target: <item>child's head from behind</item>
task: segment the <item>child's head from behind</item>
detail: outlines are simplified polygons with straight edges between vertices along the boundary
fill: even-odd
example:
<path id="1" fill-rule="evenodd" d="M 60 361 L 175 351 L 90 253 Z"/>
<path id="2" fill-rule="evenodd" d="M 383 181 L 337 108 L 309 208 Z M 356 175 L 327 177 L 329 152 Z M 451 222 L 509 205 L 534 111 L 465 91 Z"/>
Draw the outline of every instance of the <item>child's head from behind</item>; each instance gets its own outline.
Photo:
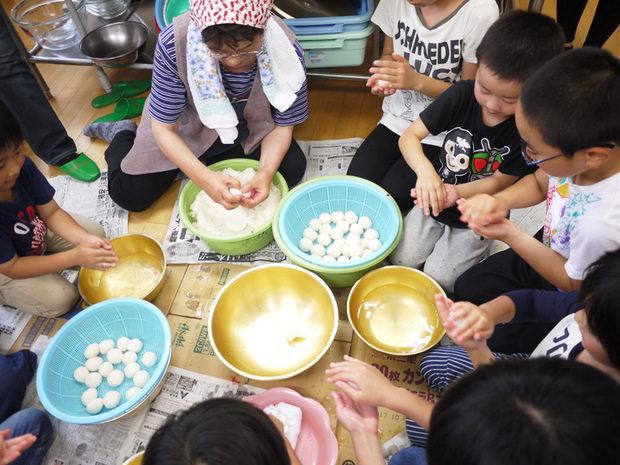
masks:
<path id="1" fill-rule="evenodd" d="M 528 146 L 527 155 L 536 161 L 546 160 L 540 167 L 553 176 L 572 176 L 572 173 L 555 172 L 560 166 L 570 164 L 575 155 L 596 154 L 597 149 L 609 151 L 612 146 L 620 144 L 620 61 L 608 52 L 597 48 L 585 47 L 561 54 L 542 67 L 524 85 L 516 116 L 518 129 Z M 553 155 L 559 157 L 552 160 Z"/>
<path id="2" fill-rule="evenodd" d="M 223 465 L 236 464 L 259 465 L 291 465 L 284 440 L 275 425 L 264 412 L 250 403 L 228 398 L 216 398 L 202 402 L 172 418 L 157 431 L 148 443 L 143 460 L 143 465 Z"/>
<path id="3" fill-rule="evenodd" d="M 4 103 L 0 100 L 0 154 L 9 151 L 13 151 L 23 143 L 23 136 L 18 122 Z"/>
<path id="4" fill-rule="evenodd" d="M 483 116 L 488 116 L 487 124 L 500 122 L 514 114 L 523 83 L 544 64 L 563 51 L 564 37 L 561 29 L 553 19 L 545 15 L 519 10 L 514 10 L 504 15 L 489 27 L 476 52 L 478 67 L 475 91 L 476 99 L 483 109 Z"/>
<path id="5" fill-rule="evenodd" d="M 575 316 L 582 332 L 584 348 L 599 362 L 610 365 L 620 371 L 620 343 L 618 337 L 620 333 L 620 313 L 617 308 L 620 301 L 620 249 L 606 253 L 588 267 L 580 292 L 580 298 L 584 305 L 584 310 L 579 312 Z"/>
<path id="6" fill-rule="evenodd" d="M 429 465 L 445 465 L 457 463 L 461 465 L 545 465 L 553 463 L 568 465 L 603 463 L 614 463 L 617 459 L 616 439 L 620 433 L 620 423 L 617 419 L 617 413 L 620 409 L 620 386 L 608 376 L 588 365 L 563 359 L 542 357 L 530 359 L 505 360 L 484 366 L 466 375 L 448 389 L 433 410 L 427 452 Z"/>
<path id="7" fill-rule="evenodd" d="M 7 192 L 11 190 L 21 170 L 25 156 L 21 148 L 23 140 L 21 129 L 18 122 L 4 104 L 0 101 L 0 192 Z"/>

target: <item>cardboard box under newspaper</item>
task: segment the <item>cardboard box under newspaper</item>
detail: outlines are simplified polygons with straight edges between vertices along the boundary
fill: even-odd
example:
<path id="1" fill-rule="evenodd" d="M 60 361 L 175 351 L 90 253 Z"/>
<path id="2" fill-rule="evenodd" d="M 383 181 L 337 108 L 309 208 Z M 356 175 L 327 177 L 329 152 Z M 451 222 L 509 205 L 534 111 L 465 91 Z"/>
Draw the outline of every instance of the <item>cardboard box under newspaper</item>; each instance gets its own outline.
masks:
<path id="1" fill-rule="evenodd" d="M 410 356 L 393 356 L 377 351 L 366 344 L 355 335 L 351 347 L 351 355 L 370 364 L 375 367 L 395 385 L 405 388 L 432 403 L 439 399 L 440 394 L 429 389 L 419 370 L 419 364 L 422 354 Z M 379 408 L 379 437 L 383 445 L 405 429 L 405 416 L 389 409 Z M 336 434 L 340 448 L 338 463 L 342 465 L 353 465 L 357 464 L 349 432 L 339 423 Z"/>
<path id="2" fill-rule="evenodd" d="M 40 316 L 32 316 L 20 335 L 14 343 L 9 351 L 11 353 L 24 349 L 32 349 L 37 338 L 42 335 L 52 338 L 56 333 L 68 320 L 60 318 L 48 318 Z"/>

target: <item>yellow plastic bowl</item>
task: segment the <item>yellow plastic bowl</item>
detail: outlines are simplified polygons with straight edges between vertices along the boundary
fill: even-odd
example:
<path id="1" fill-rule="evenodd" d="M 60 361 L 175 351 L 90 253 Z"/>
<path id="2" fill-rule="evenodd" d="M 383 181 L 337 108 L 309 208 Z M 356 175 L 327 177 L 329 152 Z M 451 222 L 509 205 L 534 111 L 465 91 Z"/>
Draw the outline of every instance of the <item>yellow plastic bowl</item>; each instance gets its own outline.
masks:
<path id="1" fill-rule="evenodd" d="M 394 355 L 413 355 L 424 351 L 435 345 L 446 334 L 435 304 L 434 295 L 439 293 L 445 296 L 445 292 L 434 279 L 419 270 L 401 266 L 387 266 L 370 272 L 357 281 L 351 290 L 347 302 L 347 312 L 349 320 L 356 334 L 367 344 L 378 351 Z"/>
<path id="2" fill-rule="evenodd" d="M 245 234 L 230 236 L 219 236 L 207 234 L 196 227 L 195 222 L 191 215 L 191 206 L 201 189 L 190 180 L 182 190 L 179 200 L 179 212 L 181 219 L 188 230 L 207 244 L 209 248 L 218 253 L 237 256 L 251 253 L 261 249 L 273 240 L 272 220 L 268 221 L 254 231 Z M 210 170 L 219 171 L 229 168 L 240 171 L 250 167 L 258 171 L 259 161 L 250 159 L 231 159 L 215 163 L 209 166 Z M 273 181 L 280 190 L 283 198 L 288 192 L 288 186 L 284 177 L 277 171 Z"/>
<path id="3" fill-rule="evenodd" d="M 115 238 L 110 241 L 119 260 L 116 267 L 104 272 L 81 267 L 78 277 L 78 290 L 83 299 L 90 305 L 116 297 L 132 297 L 152 301 L 160 292 L 164 283 L 167 263 L 165 251 L 159 242 L 151 236 L 140 234 L 126 234 Z"/>
<path id="4" fill-rule="evenodd" d="M 134 455 L 126 460 L 123 464 L 124 465 L 141 465 L 143 460 L 144 450 L 143 450 Z"/>
<path id="5" fill-rule="evenodd" d="M 290 378 L 309 368 L 326 353 L 334 339 L 338 324 L 338 308 L 332 291 L 317 275 L 294 265 L 274 264 L 255 267 L 241 273 L 225 285 L 216 297 L 209 318 L 208 326 L 209 336 L 215 353 L 228 368 L 248 378 L 260 380 L 272 380 Z"/>

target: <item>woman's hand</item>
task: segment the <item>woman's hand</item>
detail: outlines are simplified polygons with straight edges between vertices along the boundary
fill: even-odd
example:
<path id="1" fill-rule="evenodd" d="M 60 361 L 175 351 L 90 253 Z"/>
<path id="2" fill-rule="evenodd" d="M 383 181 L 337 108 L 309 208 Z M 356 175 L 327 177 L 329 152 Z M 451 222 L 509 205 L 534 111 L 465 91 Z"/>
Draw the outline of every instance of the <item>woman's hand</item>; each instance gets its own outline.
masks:
<path id="1" fill-rule="evenodd" d="M 247 208 L 252 208 L 265 200 L 269 195 L 272 178 L 266 173 L 259 170 L 246 185 L 241 188 L 242 195 L 249 192 L 251 195 L 247 197 L 243 195 L 240 200 L 241 205 Z"/>
<path id="2" fill-rule="evenodd" d="M 228 210 L 236 208 L 240 203 L 242 198 L 242 194 L 236 194 L 230 191 L 231 188 L 241 190 L 241 186 L 239 180 L 220 171 L 213 171 L 205 167 L 207 171 L 206 176 L 201 176 L 201 181 L 197 183 L 202 190 L 215 202 L 221 205 Z"/>

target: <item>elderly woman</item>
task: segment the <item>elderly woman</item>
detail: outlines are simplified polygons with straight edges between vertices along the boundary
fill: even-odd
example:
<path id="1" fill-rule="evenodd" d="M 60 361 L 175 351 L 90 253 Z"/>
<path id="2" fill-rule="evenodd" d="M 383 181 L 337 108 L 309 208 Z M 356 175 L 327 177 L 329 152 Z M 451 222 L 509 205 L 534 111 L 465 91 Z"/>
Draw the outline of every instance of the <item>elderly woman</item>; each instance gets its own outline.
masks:
<path id="1" fill-rule="evenodd" d="M 241 205 L 250 208 L 267 198 L 272 178 L 278 170 L 290 186 L 299 182 L 305 173 L 306 162 L 304 154 L 292 137 L 293 127 L 307 118 L 307 93 L 303 52 L 293 33 L 281 21 L 270 14 L 272 0 L 190 0 L 190 12 L 177 18 L 160 34 L 154 56 L 152 92 L 146 103 L 139 129 L 132 120 L 92 124 L 85 129 L 84 134 L 111 142 L 104 155 L 108 164 L 109 192 L 115 203 L 131 211 L 141 211 L 147 208 L 169 188 L 181 171 L 218 203 L 229 209 Z M 254 177 L 242 187 L 238 180 L 204 166 L 221 160 L 244 157 L 259 160 L 259 167 Z"/>

